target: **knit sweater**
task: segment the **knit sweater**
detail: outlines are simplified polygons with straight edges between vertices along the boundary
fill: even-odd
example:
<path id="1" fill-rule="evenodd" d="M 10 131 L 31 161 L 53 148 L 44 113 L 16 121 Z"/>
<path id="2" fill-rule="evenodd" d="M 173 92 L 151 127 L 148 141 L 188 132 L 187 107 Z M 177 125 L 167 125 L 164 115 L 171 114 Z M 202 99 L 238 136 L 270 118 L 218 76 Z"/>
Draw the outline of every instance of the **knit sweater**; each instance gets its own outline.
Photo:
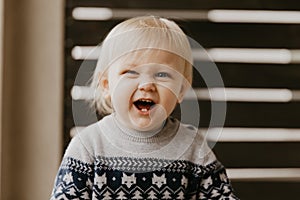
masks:
<path id="1" fill-rule="evenodd" d="M 169 117 L 164 124 L 163 128 L 157 132 L 140 132 L 135 130 L 131 130 L 119 124 L 113 113 L 98 122 L 87 127 L 72 139 L 66 151 L 57 175 L 51 198 L 51 200 L 58 199 L 238 199 L 232 192 L 232 188 L 224 168 L 207 145 L 202 134 L 193 126 L 180 123 L 178 120 Z"/>

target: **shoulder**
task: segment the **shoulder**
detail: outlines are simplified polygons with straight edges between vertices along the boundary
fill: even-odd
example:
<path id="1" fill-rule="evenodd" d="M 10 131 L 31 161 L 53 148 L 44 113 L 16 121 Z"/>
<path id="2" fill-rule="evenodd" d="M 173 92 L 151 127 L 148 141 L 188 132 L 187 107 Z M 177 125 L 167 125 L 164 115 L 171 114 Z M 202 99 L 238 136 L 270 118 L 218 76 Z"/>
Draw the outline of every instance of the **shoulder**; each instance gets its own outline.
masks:
<path id="1" fill-rule="evenodd" d="M 192 137 L 194 141 L 194 143 L 197 142 L 195 143 L 200 144 L 204 142 L 205 142 L 205 138 L 203 132 L 201 131 L 196 127 L 194 125 L 182 123 L 180 121 L 179 131 L 184 133 L 184 137 Z"/>
<path id="2" fill-rule="evenodd" d="M 193 137 L 197 134 L 198 130 L 196 127 L 190 124 L 183 123 L 179 121 L 179 120 L 175 118 L 170 116 L 167 120 L 166 126 L 171 127 L 172 132 L 173 131 L 177 131 L 179 133 L 184 133 L 184 137 Z"/>
<path id="3" fill-rule="evenodd" d="M 100 120 L 86 127 L 78 133 L 74 139 L 80 140 L 84 145 L 89 147 L 93 146 L 97 143 L 103 140 L 105 136 L 104 137 L 104 133 L 108 131 L 108 127 L 109 127 L 113 126 L 112 121 L 112 119 L 110 115 L 108 115 Z"/>
<path id="4" fill-rule="evenodd" d="M 206 166 L 217 161 L 216 157 L 211 148 L 209 147 L 206 135 L 206 132 L 200 130 L 196 127 L 192 125 L 188 124 L 180 123 L 180 128 L 183 133 L 184 131 L 184 137 L 191 138 L 192 138 L 192 141 L 189 147 L 184 155 L 184 159 L 186 159 L 198 165 L 205 166 Z"/>
<path id="5" fill-rule="evenodd" d="M 85 159 L 90 158 L 87 160 L 93 160 L 94 158 L 95 153 L 96 149 L 98 149 L 101 144 L 103 140 L 103 135 L 100 128 L 99 123 L 100 125 L 100 121 L 99 121 L 92 124 L 77 132 L 76 134 L 71 140 L 66 150 L 65 155 L 65 156 L 74 158 L 80 160 L 84 158 Z"/>
<path id="6" fill-rule="evenodd" d="M 96 122 L 88 126 L 77 132 L 76 136 L 73 138 L 75 139 L 83 141 L 87 141 L 91 140 L 91 139 L 96 137 L 99 133 L 100 131 L 99 126 L 99 122 L 100 121 Z"/>
<path id="7" fill-rule="evenodd" d="M 186 134 L 190 134 L 186 136 L 196 136 L 199 132 L 198 128 L 197 128 L 194 126 L 190 124 L 180 123 L 180 127 Z"/>

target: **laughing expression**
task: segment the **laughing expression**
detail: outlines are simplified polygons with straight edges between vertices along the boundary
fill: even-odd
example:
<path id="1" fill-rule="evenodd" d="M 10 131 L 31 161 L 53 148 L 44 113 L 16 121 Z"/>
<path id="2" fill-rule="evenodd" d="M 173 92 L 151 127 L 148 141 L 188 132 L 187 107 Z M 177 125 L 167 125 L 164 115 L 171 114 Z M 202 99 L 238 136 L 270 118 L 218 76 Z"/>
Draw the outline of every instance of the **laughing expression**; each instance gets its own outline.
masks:
<path id="1" fill-rule="evenodd" d="M 172 113 L 177 103 L 181 101 L 185 91 L 184 83 L 186 83 L 183 73 L 184 72 L 185 60 L 180 57 L 166 51 L 158 50 L 140 50 L 136 52 L 128 54 L 115 61 L 108 69 L 107 77 L 102 80 L 102 85 L 107 93 L 110 95 L 114 111 L 118 120 L 127 127 L 141 131 L 151 131 L 159 128 L 167 117 Z"/>

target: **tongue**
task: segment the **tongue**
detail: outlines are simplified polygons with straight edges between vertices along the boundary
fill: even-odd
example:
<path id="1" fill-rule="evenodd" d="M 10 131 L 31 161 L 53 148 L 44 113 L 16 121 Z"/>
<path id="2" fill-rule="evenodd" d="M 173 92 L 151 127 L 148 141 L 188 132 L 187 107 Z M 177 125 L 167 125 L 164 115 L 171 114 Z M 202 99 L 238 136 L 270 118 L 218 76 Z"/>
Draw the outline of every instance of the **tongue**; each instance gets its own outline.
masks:
<path id="1" fill-rule="evenodd" d="M 144 109 L 149 110 L 151 106 L 149 103 L 142 103 L 140 102 L 136 105 L 139 110 L 143 110 Z"/>

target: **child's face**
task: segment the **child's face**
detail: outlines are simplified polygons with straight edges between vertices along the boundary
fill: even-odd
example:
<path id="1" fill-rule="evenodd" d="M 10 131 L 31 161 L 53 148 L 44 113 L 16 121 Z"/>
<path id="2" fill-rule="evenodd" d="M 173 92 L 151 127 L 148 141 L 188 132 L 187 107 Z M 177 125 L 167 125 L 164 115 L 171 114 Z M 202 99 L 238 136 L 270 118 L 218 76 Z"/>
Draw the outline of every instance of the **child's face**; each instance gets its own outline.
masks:
<path id="1" fill-rule="evenodd" d="M 186 85 L 186 81 L 183 75 L 185 63 L 184 59 L 171 53 L 160 50 L 140 50 L 137 52 L 131 53 L 119 59 L 111 65 L 108 71 L 108 77 L 102 79 L 101 84 L 110 95 L 113 108 L 119 121 L 124 125 L 130 128 L 141 131 L 147 131 L 154 130 L 160 127 L 165 119 L 169 116 L 176 106 L 176 103 L 181 101 L 185 91 Z"/>

